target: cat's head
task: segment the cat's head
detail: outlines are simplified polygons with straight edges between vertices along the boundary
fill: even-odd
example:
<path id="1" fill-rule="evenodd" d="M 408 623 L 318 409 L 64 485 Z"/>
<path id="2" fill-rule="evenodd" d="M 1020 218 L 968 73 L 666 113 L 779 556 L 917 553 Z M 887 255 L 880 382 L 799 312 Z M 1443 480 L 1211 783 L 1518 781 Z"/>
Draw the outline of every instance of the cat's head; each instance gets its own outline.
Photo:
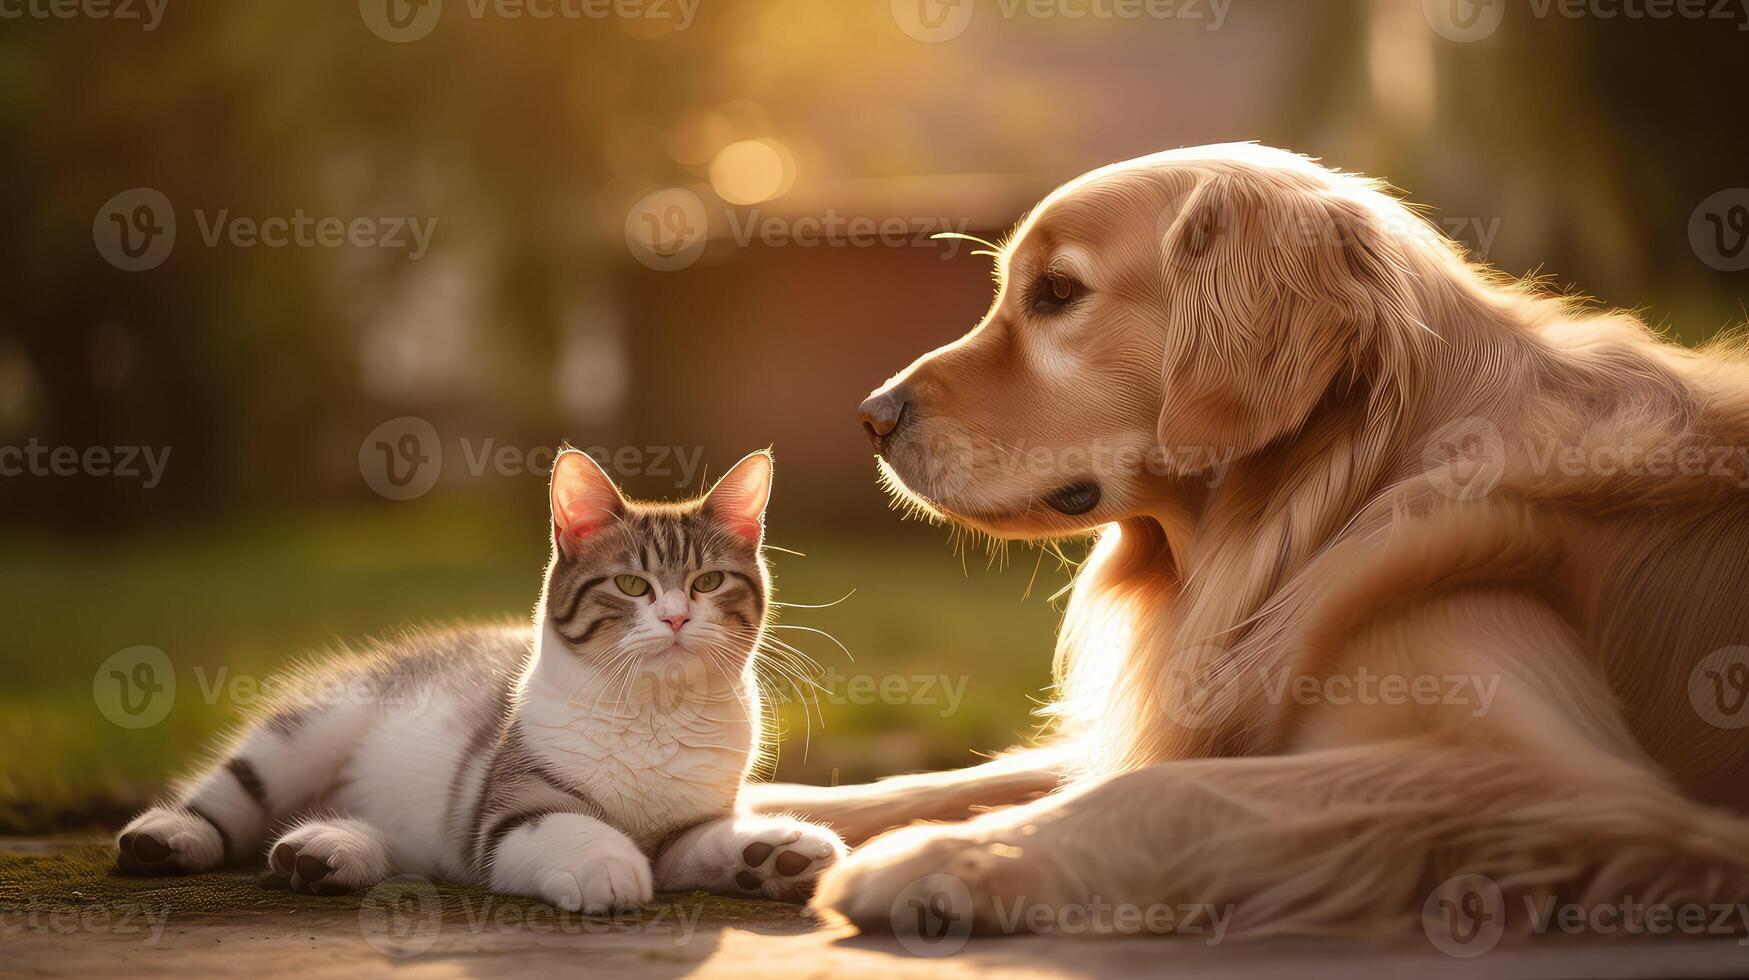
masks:
<path id="1" fill-rule="evenodd" d="M 768 608 L 769 579 L 760 548 L 774 465 L 769 451 L 754 452 L 740 461 L 706 495 L 691 501 L 654 503 L 628 500 L 591 456 L 568 448 L 556 458 L 552 479 L 553 556 L 544 593 L 545 633 L 558 639 L 568 652 L 600 666 L 646 662 L 654 658 L 687 653 L 732 675 L 748 665 Z"/>

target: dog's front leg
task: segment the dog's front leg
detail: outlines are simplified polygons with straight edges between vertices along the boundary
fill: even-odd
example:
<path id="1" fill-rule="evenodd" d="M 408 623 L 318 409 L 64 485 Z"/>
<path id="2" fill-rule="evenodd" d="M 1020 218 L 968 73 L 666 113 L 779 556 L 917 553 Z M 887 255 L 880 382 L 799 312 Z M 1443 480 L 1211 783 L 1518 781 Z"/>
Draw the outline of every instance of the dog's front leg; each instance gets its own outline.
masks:
<path id="1" fill-rule="evenodd" d="M 880 833 L 918 821 L 963 821 L 993 808 L 1030 802 L 1056 789 L 1065 774 L 1068 751 L 1059 745 L 1013 751 L 984 764 L 959 770 L 897 776 L 871 783 L 828 787 L 793 784 L 748 784 L 742 788 L 741 803 L 754 813 L 797 816 L 832 827 L 848 844 L 856 845 Z"/>
<path id="2" fill-rule="evenodd" d="M 1749 838 L 1749 820 L 1694 806 L 1669 791 L 1652 775 L 1607 766 L 1608 759 L 1538 758 L 1533 754 L 1415 738 L 1284 756 L 1190 760 L 1158 764 L 959 824 L 909 827 L 874 839 L 822 878 L 813 904 L 867 930 L 937 937 L 959 934 L 1165 932 L 1214 939 L 1290 934 L 1407 934 L 1419 928 L 1434 882 L 1479 879 L 1494 884 L 1488 914 L 1518 927 L 1529 883 L 1555 894 L 1629 896 L 1641 901 L 1749 901 L 1749 865 L 1736 842 Z"/>

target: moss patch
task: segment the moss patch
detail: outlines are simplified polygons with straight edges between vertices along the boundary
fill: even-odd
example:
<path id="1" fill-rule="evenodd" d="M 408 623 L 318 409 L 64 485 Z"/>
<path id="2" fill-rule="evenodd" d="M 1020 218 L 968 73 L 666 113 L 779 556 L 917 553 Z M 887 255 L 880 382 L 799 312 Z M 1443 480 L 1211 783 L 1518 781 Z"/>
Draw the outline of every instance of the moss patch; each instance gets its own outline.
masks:
<path id="1" fill-rule="evenodd" d="M 162 918 L 233 917 L 279 913 L 352 915 L 411 904 L 465 921 L 510 924 L 569 916 L 583 923 L 591 918 L 565 913 L 534 899 L 492 894 L 480 888 L 404 877 L 359 894 L 321 897 L 293 893 L 276 877 L 263 871 L 239 870 L 176 877 L 146 878 L 123 876 L 115 871 L 113 848 L 106 843 L 83 842 L 25 850 L 0 850 L 0 912 L 54 914 L 131 911 Z M 755 924 L 795 923 L 807 915 L 796 906 L 718 896 L 700 892 L 661 895 L 636 915 L 614 917 L 612 923 L 629 927 L 667 922 Z"/>

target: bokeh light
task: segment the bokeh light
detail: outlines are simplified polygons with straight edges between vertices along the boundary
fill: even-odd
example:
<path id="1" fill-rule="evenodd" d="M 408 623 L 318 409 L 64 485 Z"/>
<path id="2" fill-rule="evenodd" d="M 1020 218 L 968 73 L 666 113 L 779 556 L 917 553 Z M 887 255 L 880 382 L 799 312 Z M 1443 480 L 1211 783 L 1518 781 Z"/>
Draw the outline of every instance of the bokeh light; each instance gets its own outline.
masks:
<path id="1" fill-rule="evenodd" d="M 724 200 L 736 205 L 752 205 L 779 197 L 789 189 L 795 178 L 793 157 L 780 142 L 770 139 L 736 141 L 720 150 L 710 164 L 710 179 L 713 190 Z"/>

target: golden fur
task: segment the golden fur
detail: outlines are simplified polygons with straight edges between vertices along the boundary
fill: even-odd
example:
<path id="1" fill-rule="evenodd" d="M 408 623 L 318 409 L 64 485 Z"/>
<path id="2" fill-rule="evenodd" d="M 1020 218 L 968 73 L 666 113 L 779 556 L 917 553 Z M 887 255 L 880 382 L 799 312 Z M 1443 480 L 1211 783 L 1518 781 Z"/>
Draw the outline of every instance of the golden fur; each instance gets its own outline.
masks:
<path id="1" fill-rule="evenodd" d="M 881 453 L 886 478 L 918 506 L 1000 537 L 1043 538 L 1098 531 L 1097 548 L 1077 574 L 1058 645 L 1056 722 L 1048 745 L 967 770 L 830 790 L 775 786 L 749 790 L 760 808 L 799 810 L 858 840 L 922 819 L 871 841 L 825 879 L 815 902 L 865 927 L 884 929 L 920 877 L 945 871 L 966 884 L 976 925 L 991 930 L 999 903 L 1200 903 L 1233 908 L 1233 934 L 1401 931 L 1417 923 L 1430 891 L 1457 873 L 1487 874 L 1506 894 L 1588 902 L 1738 902 L 1749 898 L 1749 729 L 1703 709 L 1704 695 L 1749 637 L 1749 368 L 1730 351 L 1667 345 L 1628 314 L 1592 312 L 1481 267 L 1377 183 L 1253 144 L 1165 152 L 1091 172 L 1049 195 L 1000 251 L 998 298 L 979 328 L 900 374 L 909 405 Z M 1370 677 L 1471 681 L 1434 699 L 1336 697 Z M 1043 502 L 1055 487 L 1095 479 L 1103 492 L 1092 512 L 1068 518 Z M 1083 284 L 1070 307 L 1043 313 L 1032 304 L 1047 271 Z"/>

